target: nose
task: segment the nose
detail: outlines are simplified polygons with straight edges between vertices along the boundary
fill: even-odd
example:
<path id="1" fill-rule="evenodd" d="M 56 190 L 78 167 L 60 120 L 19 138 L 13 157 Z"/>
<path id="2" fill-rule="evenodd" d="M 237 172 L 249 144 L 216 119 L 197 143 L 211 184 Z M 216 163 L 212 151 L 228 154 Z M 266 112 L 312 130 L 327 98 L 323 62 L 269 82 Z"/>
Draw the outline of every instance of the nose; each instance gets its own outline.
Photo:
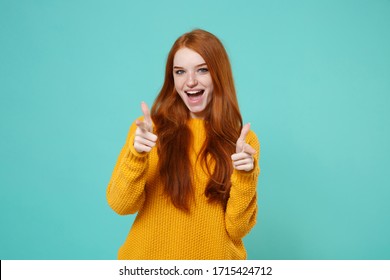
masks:
<path id="1" fill-rule="evenodd" d="M 198 82 L 197 81 L 195 74 L 196 73 L 189 73 L 188 77 L 187 78 L 186 83 L 188 87 L 192 87 L 196 86 Z"/>

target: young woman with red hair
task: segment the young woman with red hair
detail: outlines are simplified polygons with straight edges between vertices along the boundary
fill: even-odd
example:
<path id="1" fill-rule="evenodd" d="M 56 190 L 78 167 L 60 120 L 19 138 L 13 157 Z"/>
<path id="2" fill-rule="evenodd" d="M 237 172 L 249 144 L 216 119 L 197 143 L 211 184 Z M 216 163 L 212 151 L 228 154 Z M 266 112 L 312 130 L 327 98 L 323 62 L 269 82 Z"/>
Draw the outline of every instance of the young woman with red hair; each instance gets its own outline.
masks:
<path id="1" fill-rule="evenodd" d="M 258 163 L 259 151 L 259 143 L 255 134 L 250 129 L 250 124 L 243 125 L 238 105 L 230 63 L 226 51 L 218 38 L 209 32 L 197 29 L 185 34 L 178 38 L 169 52 L 166 67 L 164 84 L 152 107 L 151 112 L 145 103 L 140 104 L 144 116 L 135 121 L 131 127 L 125 144 L 120 154 L 107 189 L 107 200 L 112 209 L 120 215 L 138 213 L 126 240 L 119 250 L 118 259 L 246 259 L 246 252 L 242 239 L 255 226 L 257 213 L 257 179 L 260 171 Z"/>

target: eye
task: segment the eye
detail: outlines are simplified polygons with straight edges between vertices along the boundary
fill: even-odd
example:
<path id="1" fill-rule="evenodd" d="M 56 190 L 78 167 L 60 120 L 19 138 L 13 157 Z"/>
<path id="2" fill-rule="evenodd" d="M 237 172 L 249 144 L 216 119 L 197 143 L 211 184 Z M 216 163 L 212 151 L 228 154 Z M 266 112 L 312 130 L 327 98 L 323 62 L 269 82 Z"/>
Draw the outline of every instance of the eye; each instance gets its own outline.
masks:
<path id="1" fill-rule="evenodd" d="M 184 70 L 183 70 L 179 69 L 181 70 L 176 70 L 174 73 L 178 75 L 180 75 L 184 73 Z"/>
<path id="2" fill-rule="evenodd" d="M 202 67 L 204 68 L 200 68 L 199 67 L 198 72 L 203 73 L 207 73 L 208 72 L 208 68 Z"/>

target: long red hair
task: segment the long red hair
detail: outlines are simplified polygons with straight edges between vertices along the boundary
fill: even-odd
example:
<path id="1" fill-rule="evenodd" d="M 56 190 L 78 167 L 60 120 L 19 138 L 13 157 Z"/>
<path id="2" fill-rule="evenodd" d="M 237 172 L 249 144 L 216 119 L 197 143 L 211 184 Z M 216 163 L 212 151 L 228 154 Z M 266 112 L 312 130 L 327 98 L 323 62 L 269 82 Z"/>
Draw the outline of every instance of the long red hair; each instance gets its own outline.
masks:
<path id="1" fill-rule="evenodd" d="M 233 169 L 230 156 L 235 152 L 235 145 L 242 127 L 242 119 L 239 109 L 229 58 L 220 40 L 212 34 L 204 30 L 196 29 L 179 37 L 172 46 L 167 59 L 164 84 L 152 107 L 151 114 L 159 140 L 157 146 L 159 158 L 159 172 L 165 186 L 165 191 L 170 197 L 172 202 L 177 208 L 187 211 L 193 194 L 192 169 L 189 157 L 189 151 L 192 135 L 186 121 L 190 118 L 190 113 L 175 88 L 173 74 L 173 60 L 176 53 L 180 48 L 186 47 L 200 54 L 207 64 L 213 83 L 214 88 L 211 101 L 207 107 L 204 120 L 207 133 L 206 140 L 202 147 L 200 158 L 206 168 L 210 178 L 205 190 L 205 195 L 212 201 L 220 201 L 225 208 L 229 196 L 231 184 L 230 179 Z M 208 156 L 215 162 L 212 169 L 208 160 Z"/>

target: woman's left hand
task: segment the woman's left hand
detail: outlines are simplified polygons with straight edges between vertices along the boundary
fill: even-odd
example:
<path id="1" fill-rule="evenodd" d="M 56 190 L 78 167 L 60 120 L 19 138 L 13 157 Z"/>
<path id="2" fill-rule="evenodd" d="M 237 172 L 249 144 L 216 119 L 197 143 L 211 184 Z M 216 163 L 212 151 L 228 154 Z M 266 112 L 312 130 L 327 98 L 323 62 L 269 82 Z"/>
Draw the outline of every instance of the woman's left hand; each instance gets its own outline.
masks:
<path id="1" fill-rule="evenodd" d="M 240 137 L 238 139 L 236 143 L 236 153 L 231 156 L 233 163 L 233 167 L 237 170 L 247 171 L 251 171 L 254 167 L 254 160 L 253 156 L 256 152 L 256 150 L 251 146 L 245 142 L 245 139 L 250 130 L 250 123 L 249 123 L 245 125 L 244 125 L 241 131 Z"/>

